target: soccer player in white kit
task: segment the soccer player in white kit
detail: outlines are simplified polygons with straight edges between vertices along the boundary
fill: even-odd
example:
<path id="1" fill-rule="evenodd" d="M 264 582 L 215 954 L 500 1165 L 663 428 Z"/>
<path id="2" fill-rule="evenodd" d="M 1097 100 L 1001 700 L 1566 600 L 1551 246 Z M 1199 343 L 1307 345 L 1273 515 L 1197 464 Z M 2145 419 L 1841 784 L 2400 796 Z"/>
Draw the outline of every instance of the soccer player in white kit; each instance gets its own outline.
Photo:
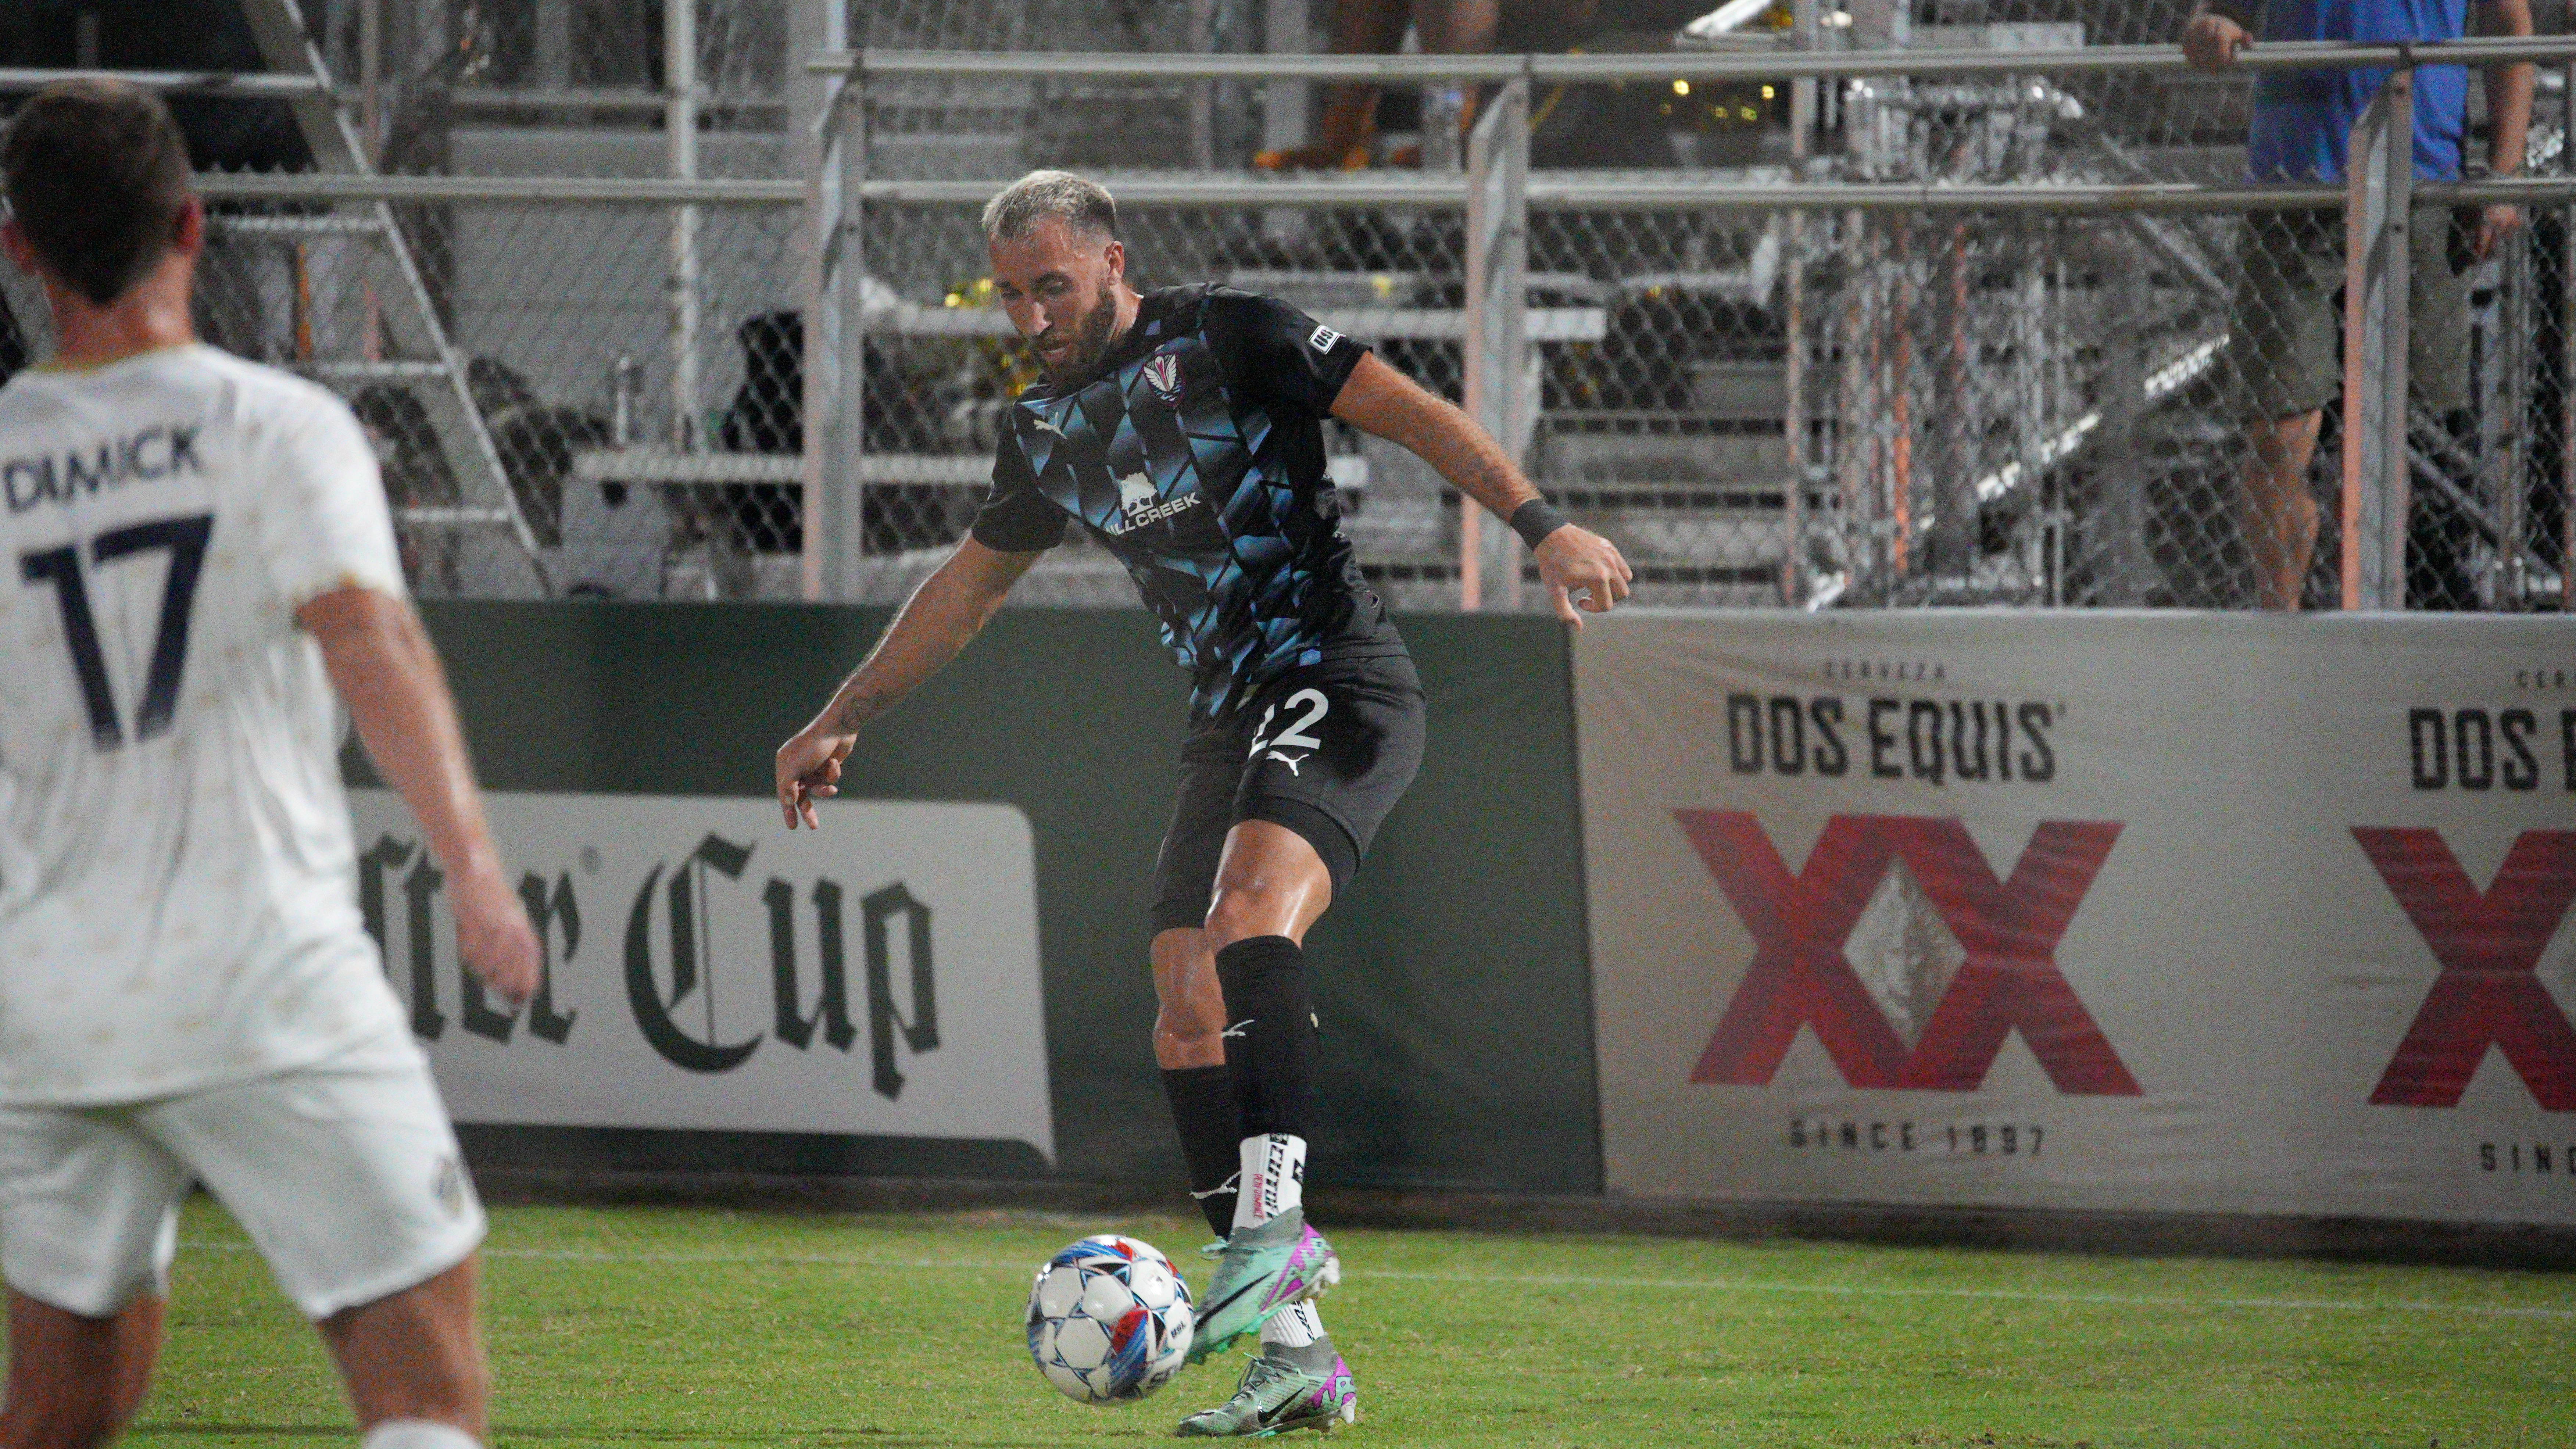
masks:
<path id="1" fill-rule="evenodd" d="M 84 80 L 48 88 L 18 111 L 1 158 L 11 210 L 0 244 L 48 293 L 59 343 L 52 360 L 0 388 L 0 1273 L 9 1285 L 9 1365 L 0 1449 L 106 1443 L 135 1412 L 159 1345 L 179 1199 L 201 1181 L 237 1219 L 339 1363 L 369 1449 L 466 1449 L 485 1433 L 486 1380 L 474 1324 L 475 1251 L 485 1226 L 446 1114 L 355 904 L 355 849 L 339 773 L 335 687 L 379 769 L 408 801 L 445 873 L 463 957 L 495 992 L 518 1003 L 535 988 L 539 949 L 489 838 L 442 672 L 406 596 L 376 462 L 353 414 L 326 390 L 195 343 L 188 308 L 206 215 L 190 192 L 184 140 L 156 97 L 124 85 Z"/>

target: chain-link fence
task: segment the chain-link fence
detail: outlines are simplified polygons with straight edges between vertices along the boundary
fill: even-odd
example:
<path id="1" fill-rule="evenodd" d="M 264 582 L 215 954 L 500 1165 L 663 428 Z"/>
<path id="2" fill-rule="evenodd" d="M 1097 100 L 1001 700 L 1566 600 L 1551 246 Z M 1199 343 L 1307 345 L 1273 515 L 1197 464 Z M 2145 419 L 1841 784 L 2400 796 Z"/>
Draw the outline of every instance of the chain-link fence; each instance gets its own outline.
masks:
<path id="1" fill-rule="evenodd" d="M 800 209 L 790 204 L 699 207 L 694 367 L 679 377 L 668 283 L 676 208 L 667 205 L 449 200 L 391 204 L 347 197 L 330 201 L 218 201 L 199 281 L 198 326 L 209 342 L 333 385 L 352 405 L 377 447 L 412 583 L 427 595 L 520 596 L 539 594 L 688 599 L 798 596 L 801 322 Z M 13 272 L 0 298 L 38 356 L 48 345 L 41 299 Z"/>
<path id="2" fill-rule="evenodd" d="M 2337 601 L 2343 249 L 2339 214 L 2312 210 L 1987 212 L 1733 208 L 1711 211 L 1551 209 L 1532 216 L 1526 315 L 1538 409 L 1526 469 L 1569 514 L 1616 541 L 1638 569 L 1642 601 L 1681 605 L 1871 606 L 1933 604 L 2246 608 L 2263 589 L 2251 531 L 2286 510 L 2249 508 L 2286 490 L 2307 501 L 2306 602 Z M 2546 211 L 2479 258 L 2473 216 L 2424 212 L 2411 370 L 2419 381 L 2409 607 L 2540 608 L 2556 593 L 2564 547 L 2564 212 Z M 874 209 L 867 255 L 897 259 L 870 275 L 911 302 L 878 309 L 868 337 L 870 475 L 897 484 L 873 496 L 870 593 L 899 592 L 963 532 L 1006 399 L 1033 375 L 981 285 L 981 243 L 969 205 Z M 1460 213 L 1427 209 L 1182 211 L 1154 207 L 1123 219 L 1139 285 L 1222 279 L 1292 300 L 1455 400 L 1464 374 Z M 1347 526 L 1380 589 L 1409 604 L 1455 603 L 1458 497 L 1402 450 L 1336 425 L 1327 431 Z M 1126 585 L 1106 557 L 1032 581 L 1041 598 L 1115 600 Z"/>
<path id="3" fill-rule="evenodd" d="M 1067 0 L 823 7 L 631 0 L 307 0 L 299 22 L 323 63 L 313 104 L 266 101 L 265 150 L 213 148 L 218 219 L 199 310 L 211 339 L 342 387 L 378 436 L 418 584 L 426 593 L 896 598 L 955 544 L 982 494 L 1001 411 L 1034 373 L 990 295 L 976 205 L 1031 165 L 1092 169 L 1117 189 L 1139 284 L 1224 280 L 1292 301 L 1462 401 L 1479 319 L 1502 293 L 1469 294 L 1471 146 L 1443 139 L 1526 85 L 1525 120 L 1483 153 L 1525 155 L 1529 179 L 1504 209 L 1522 332 L 1486 362 L 1521 399 L 1507 440 L 1560 505 L 1627 551 L 1650 603 L 1818 607 L 1959 603 L 2231 607 L 2352 602 L 2357 471 L 2391 472 L 2377 415 L 2347 428 L 2345 392 L 2392 374 L 2381 333 L 2402 313 L 2414 414 L 2403 430 L 2402 570 L 2405 607 L 2545 608 L 2567 597 L 2568 189 L 2532 191 L 2512 231 L 2457 188 L 2414 210 L 2402 305 L 2350 306 L 2342 187 L 2287 193 L 2244 185 L 2251 78 L 2183 71 L 2170 51 L 2104 52 L 2102 43 L 2170 40 L 2183 7 L 1726 7 L 1714 17 L 1624 11 L 1519 42 L 1595 53 L 1353 62 L 1248 55 L 1326 45 L 1328 7 L 1285 0 Z M 1334 424 L 1327 435 L 1346 525 L 1381 591 L 1411 607 L 1455 606 L 1467 572 L 1459 497 L 1403 451 Z M 823 269 L 835 392 L 807 385 L 814 196 L 836 184 L 853 266 Z M 1068 543 L 1016 596 L 1029 601 L 1123 602 L 1130 589 L 1105 554 Z M 820 170 L 803 131 L 845 81 L 794 59 L 834 44 L 882 48 L 830 114 L 849 143 Z M 1366 93 L 1362 175 L 1297 174 L 1295 157 Z M 2554 51 L 2532 130 L 2529 170 L 2564 176 L 2565 79 Z M 43 347 L 42 305 L 13 277 L 0 363 Z M 69 41 L 99 64 L 145 65 L 108 26 Z M 2488 145 L 2483 85 L 2469 88 L 2468 151 Z M 1026 53 L 1072 48 L 1131 52 L 1126 61 Z M 909 66 L 900 51 L 975 51 Z"/>
<path id="4" fill-rule="evenodd" d="M 1525 236 L 1526 468 L 1570 512 L 1623 546 L 1649 602 L 1707 605 L 2371 606 L 2466 609 L 2563 608 L 2568 588 L 2568 186 L 2543 183 L 2516 195 L 2426 186 L 2392 304 L 2348 302 L 2348 279 L 2379 289 L 2389 229 L 2347 246 L 2344 187 L 2246 185 L 2247 79 L 2179 71 L 2172 54 L 2046 53 L 2082 41 L 2080 25 L 1985 26 L 1984 43 L 2036 46 L 2024 58 L 1879 60 L 1880 73 L 1808 80 L 1762 59 L 1656 76 L 1627 56 L 1584 75 L 1518 60 L 1536 84 Z M 1236 279 L 1317 309 L 1456 399 L 1470 320 L 1458 191 L 1379 184 L 1380 207 L 1335 207 L 1326 180 L 1255 191 L 1211 177 L 1185 222 L 1163 204 L 1193 193 L 1187 181 L 1130 177 L 1130 245 L 1147 280 Z M 1342 436 L 1344 512 L 1379 583 L 1398 598 L 1458 598 L 1457 499 L 1400 454 Z M 905 154 L 868 152 L 897 178 L 870 194 L 867 256 L 939 257 L 974 272 L 973 186 L 906 185 Z M 993 65 L 1033 103 L 1107 86 L 1121 62 L 1066 56 L 1054 67 Z M 2394 454 L 2344 422 L 2346 387 L 2367 401 L 2391 374 L 2412 386 Z M 2563 176 L 2564 83 L 2531 129 L 2530 165 Z M 911 95 L 954 62 L 884 56 L 865 82 Z M 1668 166 L 1610 133 L 1649 105 Z M 2405 366 L 2343 345 L 2398 324 Z M 2390 469 L 2400 472 L 2393 526 L 2366 517 Z M 870 334 L 891 359 L 920 345 L 901 321 Z M 859 570 L 851 581 L 870 593 L 914 576 Z M 1623 171 L 1548 169 L 1549 159 L 1628 164 Z M 1162 65 L 1147 83 L 1187 87 L 1187 67 Z M 926 278 L 891 278 L 908 295 L 944 290 Z M 2387 590 L 2365 577 L 2394 548 Z M 2486 144 L 2472 105 L 2468 151 Z"/>

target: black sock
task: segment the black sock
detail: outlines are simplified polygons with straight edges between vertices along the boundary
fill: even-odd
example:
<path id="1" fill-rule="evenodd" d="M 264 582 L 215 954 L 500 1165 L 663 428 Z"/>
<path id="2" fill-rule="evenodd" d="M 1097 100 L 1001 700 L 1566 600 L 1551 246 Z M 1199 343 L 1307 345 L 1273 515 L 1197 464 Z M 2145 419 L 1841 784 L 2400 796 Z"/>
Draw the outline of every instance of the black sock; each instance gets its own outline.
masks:
<path id="1" fill-rule="evenodd" d="M 1314 1086 L 1319 1052 L 1309 989 L 1298 944 L 1284 937 L 1266 936 L 1236 942 L 1216 952 L 1216 963 L 1229 1023 L 1224 1043 L 1244 1138 L 1284 1133 L 1312 1142 L 1314 1135 Z"/>
<path id="2" fill-rule="evenodd" d="M 1237 1197 L 1235 1180 L 1239 1170 L 1239 1142 L 1243 1134 L 1231 1075 L 1225 1066 L 1162 1070 L 1160 1075 L 1187 1162 L 1192 1193 L 1218 1238 L 1230 1235 Z"/>

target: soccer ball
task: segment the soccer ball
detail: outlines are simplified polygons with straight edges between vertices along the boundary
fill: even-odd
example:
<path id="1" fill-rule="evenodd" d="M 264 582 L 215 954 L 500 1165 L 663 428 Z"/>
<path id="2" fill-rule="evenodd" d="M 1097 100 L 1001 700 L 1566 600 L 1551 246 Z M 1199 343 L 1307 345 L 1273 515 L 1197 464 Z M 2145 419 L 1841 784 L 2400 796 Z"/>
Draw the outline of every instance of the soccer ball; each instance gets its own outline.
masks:
<path id="1" fill-rule="evenodd" d="M 1100 1406 L 1141 1400 L 1156 1391 L 1181 1368 L 1194 1331 L 1194 1314 L 1188 1287 L 1162 1252 L 1137 1239 L 1107 1234 L 1085 1238 L 1060 1251 L 1037 1271 L 1025 1321 L 1030 1354 L 1050 1385 L 1079 1402 Z"/>

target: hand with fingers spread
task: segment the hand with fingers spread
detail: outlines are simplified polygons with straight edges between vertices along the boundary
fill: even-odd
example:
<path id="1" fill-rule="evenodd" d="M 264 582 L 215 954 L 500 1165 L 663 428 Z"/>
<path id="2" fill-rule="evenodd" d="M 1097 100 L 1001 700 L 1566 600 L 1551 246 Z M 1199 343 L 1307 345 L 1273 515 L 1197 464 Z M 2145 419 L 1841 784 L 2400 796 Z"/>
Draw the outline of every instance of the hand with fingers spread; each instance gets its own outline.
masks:
<path id="1" fill-rule="evenodd" d="M 856 730 L 837 728 L 832 716 L 837 710 L 830 708 L 779 748 L 775 756 L 775 784 L 787 826 L 820 829 L 814 802 L 837 795 L 843 763 L 855 744 Z"/>
<path id="2" fill-rule="evenodd" d="M 1531 552 L 1559 617 L 1581 629 L 1583 621 L 1577 607 L 1595 613 L 1607 612 L 1617 601 L 1629 596 L 1634 571 L 1614 544 L 1600 536 L 1570 523 L 1559 526 L 1545 536 Z M 1579 606 L 1571 596 L 1579 591 L 1584 597 Z"/>

